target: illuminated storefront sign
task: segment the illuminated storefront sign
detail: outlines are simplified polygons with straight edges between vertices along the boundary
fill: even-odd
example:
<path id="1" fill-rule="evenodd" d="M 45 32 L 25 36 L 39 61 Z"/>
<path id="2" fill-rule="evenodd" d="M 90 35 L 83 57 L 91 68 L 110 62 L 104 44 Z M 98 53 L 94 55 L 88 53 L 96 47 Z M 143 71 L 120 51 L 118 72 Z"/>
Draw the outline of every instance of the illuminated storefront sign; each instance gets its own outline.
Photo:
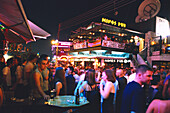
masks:
<path id="1" fill-rule="evenodd" d="M 94 47 L 102 45 L 101 44 L 101 40 L 97 40 L 93 42 L 88 42 L 88 47 Z"/>
<path id="2" fill-rule="evenodd" d="M 109 24 L 120 27 L 125 28 L 126 28 L 126 24 L 121 22 L 109 19 L 105 18 L 102 18 L 102 22 L 105 23 Z"/>
<path id="3" fill-rule="evenodd" d="M 73 45 L 73 48 L 76 49 L 87 48 L 86 41 L 85 42 L 77 43 Z"/>
<path id="4" fill-rule="evenodd" d="M 110 41 L 103 40 L 102 42 L 102 46 L 107 47 L 120 49 L 124 49 L 125 47 L 125 43 L 121 43 Z"/>
<path id="5" fill-rule="evenodd" d="M 74 61 L 95 61 L 95 59 L 89 59 L 85 58 L 87 59 L 74 59 Z"/>
<path id="6" fill-rule="evenodd" d="M 170 30 L 169 21 L 165 19 L 160 17 L 156 17 L 156 35 L 158 36 L 162 35 L 161 36 L 165 37 L 169 35 L 170 35 Z"/>
<path id="7" fill-rule="evenodd" d="M 109 59 L 105 59 L 104 62 L 115 62 L 126 63 L 130 63 L 131 61 L 132 60 L 128 60 L 124 59 L 126 60 L 121 60 Z"/>
<path id="8" fill-rule="evenodd" d="M 67 46 L 71 46 L 73 44 L 70 42 L 59 41 L 59 45 Z"/>

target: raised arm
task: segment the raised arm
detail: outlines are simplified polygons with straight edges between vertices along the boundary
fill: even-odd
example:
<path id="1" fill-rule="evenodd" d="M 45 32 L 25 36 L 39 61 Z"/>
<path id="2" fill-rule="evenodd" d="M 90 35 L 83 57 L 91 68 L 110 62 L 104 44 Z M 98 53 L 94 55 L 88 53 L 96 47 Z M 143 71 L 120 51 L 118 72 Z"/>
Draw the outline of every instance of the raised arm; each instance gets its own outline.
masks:
<path id="1" fill-rule="evenodd" d="M 57 82 L 56 85 L 55 90 L 56 88 L 56 96 L 58 96 L 60 92 L 60 90 L 62 87 L 62 83 L 61 82 Z"/>
<path id="2" fill-rule="evenodd" d="M 100 93 L 103 97 L 104 98 L 108 98 L 111 91 L 112 87 L 114 87 L 112 83 L 113 82 L 107 82 L 103 90 L 103 84 L 100 84 Z"/>

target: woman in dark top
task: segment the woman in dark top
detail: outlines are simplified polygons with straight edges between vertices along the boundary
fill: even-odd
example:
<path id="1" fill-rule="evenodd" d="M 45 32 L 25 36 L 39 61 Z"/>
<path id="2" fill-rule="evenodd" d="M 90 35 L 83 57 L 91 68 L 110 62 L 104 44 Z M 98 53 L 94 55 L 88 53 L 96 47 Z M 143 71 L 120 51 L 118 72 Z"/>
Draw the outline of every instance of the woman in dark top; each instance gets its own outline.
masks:
<path id="1" fill-rule="evenodd" d="M 114 74 L 113 76 L 113 71 L 109 69 L 106 69 L 106 70 L 102 72 L 102 78 L 105 83 L 105 85 L 102 84 L 104 83 L 100 83 L 100 93 L 103 98 L 104 98 L 103 101 L 101 108 L 102 106 L 102 113 L 112 113 L 114 112 L 113 105 L 114 94 L 115 92 L 114 84 L 113 84 L 116 80 Z"/>
<path id="2" fill-rule="evenodd" d="M 90 103 L 89 108 L 84 110 L 84 112 L 93 113 L 99 113 L 100 109 L 100 94 L 98 88 L 97 90 L 97 85 L 95 81 L 95 71 L 91 69 L 89 69 L 86 74 L 85 76 L 85 80 L 79 88 L 80 93 L 84 93 L 84 97 L 85 95 L 87 99 Z"/>
<path id="3" fill-rule="evenodd" d="M 56 91 L 56 96 L 61 95 L 65 95 L 66 93 L 66 80 L 64 71 L 62 67 L 57 67 L 56 70 L 54 80 L 54 87 Z"/>

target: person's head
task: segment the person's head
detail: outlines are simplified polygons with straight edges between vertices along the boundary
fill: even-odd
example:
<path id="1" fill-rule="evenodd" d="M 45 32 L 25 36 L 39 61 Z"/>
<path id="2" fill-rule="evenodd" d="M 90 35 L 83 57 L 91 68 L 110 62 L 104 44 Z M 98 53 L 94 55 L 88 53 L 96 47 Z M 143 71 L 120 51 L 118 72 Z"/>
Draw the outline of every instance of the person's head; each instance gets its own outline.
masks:
<path id="1" fill-rule="evenodd" d="M 37 54 L 35 54 L 31 53 L 28 57 L 27 61 L 32 61 L 30 62 L 36 63 L 38 58 Z"/>
<path id="2" fill-rule="evenodd" d="M 164 72 L 164 68 L 161 68 L 160 71 L 162 74 Z"/>
<path id="3" fill-rule="evenodd" d="M 67 68 L 68 72 L 69 75 L 73 73 L 74 69 L 72 66 L 70 66 Z"/>
<path id="4" fill-rule="evenodd" d="M 131 70 L 127 70 L 126 75 L 129 76 L 131 75 Z"/>
<path id="5" fill-rule="evenodd" d="M 107 69 L 103 71 L 102 74 L 102 79 L 105 81 L 110 81 L 114 83 L 116 80 L 113 70 L 109 69 Z"/>
<path id="6" fill-rule="evenodd" d="M 88 69 L 85 76 L 85 81 L 88 81 L 89 84 L 95 84 L 96 83 L 95 80 L 95 71 L 92 69 Z"/>
<path id="7" fill-rule="evenodd" d="M 65 75 L 64 71 L 62 67 L 57 67 L 55 73 L 55 78 L 54 76 L 55 80 L 58 80 L 63 83 L 66 82 Z"/>
<path id="8" fill-rule="evenodd" d="M 119 78 L 124 76 L 123 70 L 122 69 L 118 69 L 117 71 L 116 69 L 116 76 L 119 77 Z"/>
<path id="9" fill-rule="evenodd" d="M 78 74 L 78 72 L 77 71 L 73 71 L 73 75 Z"/>
<path id="10" fill-rule="evenodd" d="M 150 82 L 153 78 L 152 79 L 153 72 L 152 68 L 148 67 L 150 66 L 144 65 L 139 65 L 136 70 L 136 78 L 134 78 L 138 80 L 137 81 L 141 84 L 149 84 Z"/>
<path id="11" fill-rule="evenodd" d="M 43 54 L 39 56 L 41 57 L 40 58 L 46 59 L 48 62 L 48 55 L 47 54 Z"/>
<path id="12" fill-rule="evenodd" d="M 21 58 L 16 56 L 15 58 L 14 56 L 13 63 L 15 65 L 21 65 L 22 63 L 22 62 Z"/>
<path id="13" fill-rule="evenodd" d="M 46 69 L 47 65 L 48 60 L 47 62 L 47 60 L 43 58 L 39 58 L 37 61 L 38 67 L 41 71 Z"/>

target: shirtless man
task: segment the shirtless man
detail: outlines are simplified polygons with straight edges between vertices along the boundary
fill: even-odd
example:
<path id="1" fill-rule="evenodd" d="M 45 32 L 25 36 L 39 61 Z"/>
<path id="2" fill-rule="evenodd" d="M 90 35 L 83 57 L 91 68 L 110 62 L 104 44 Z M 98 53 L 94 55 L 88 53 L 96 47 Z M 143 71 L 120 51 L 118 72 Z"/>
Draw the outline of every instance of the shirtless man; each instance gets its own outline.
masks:
<path id="1" fill-rule="evenodd" d="M 152 101 L 147 110 L 146 113 L 170 113 L 170 100 L 160 100 L 156 99 Z"/>
<path id="2" fill-rule="evenodd" d="M 45 90 L 43 86 L 44 86 L 43 78 L 42 73 L 42 71 L 46 69 L 47 67 L 46 68 L 47 64 L 47 60 L 42 58 L 39 58 L 37 62 L 38 66 L 35 70 L 33 74 L 33 77 L 35 82 L 35 86 L 33 90 L 33 94 L 35 98 L 42 98 L 42 97 L 46 100 L 50 98 L 50 96 L 45 93 Z"/>

